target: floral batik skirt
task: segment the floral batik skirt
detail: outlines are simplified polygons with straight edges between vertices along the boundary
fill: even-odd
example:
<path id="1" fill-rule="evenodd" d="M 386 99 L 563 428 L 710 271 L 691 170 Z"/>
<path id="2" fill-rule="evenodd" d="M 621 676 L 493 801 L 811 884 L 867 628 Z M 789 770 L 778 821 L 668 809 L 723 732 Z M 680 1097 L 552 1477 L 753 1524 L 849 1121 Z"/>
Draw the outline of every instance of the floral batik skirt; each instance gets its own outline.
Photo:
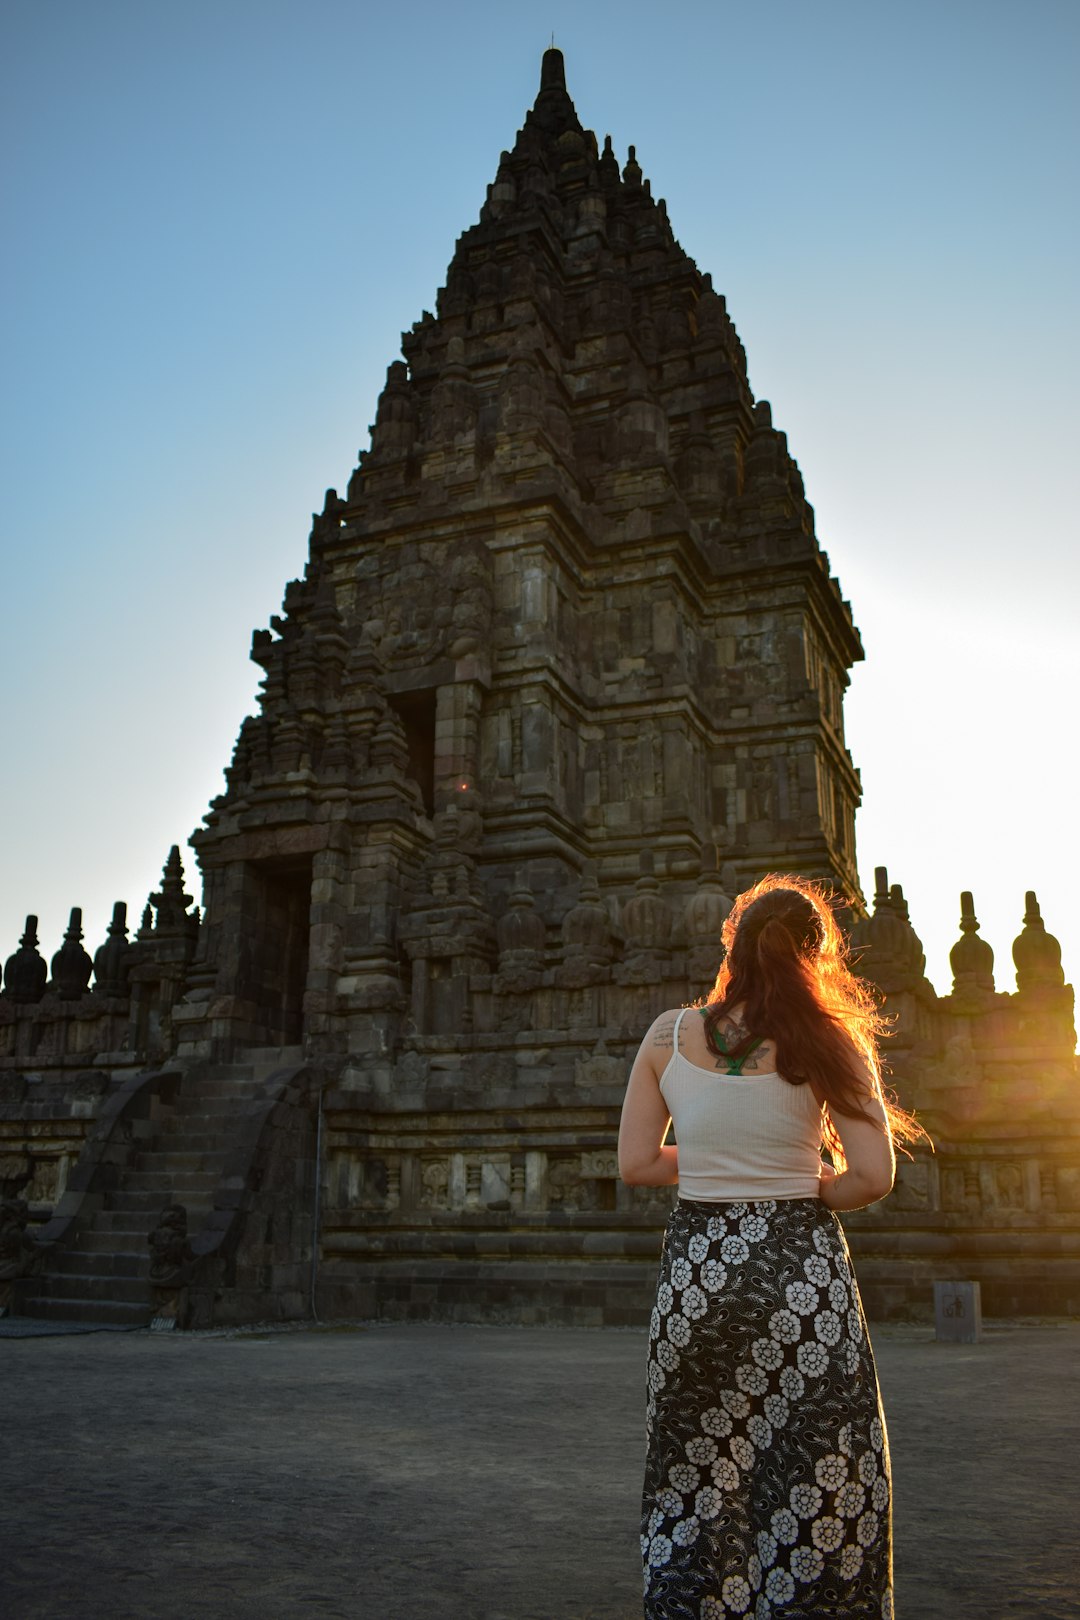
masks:
<path id="1" fill-rule="evenodd" d="M 679 1201 L 668 1223 L 651 1326 L 648 1367 L 648 1442 L 642 1528 L 646 1620 L 719 1620 L 746 1615 L 758 1620 L 890 1620 L 893 1613 L 889 1456 L 872 1353 L 845 1238 L 836 1217 L 818 1198 L 714 1204 Z"/>

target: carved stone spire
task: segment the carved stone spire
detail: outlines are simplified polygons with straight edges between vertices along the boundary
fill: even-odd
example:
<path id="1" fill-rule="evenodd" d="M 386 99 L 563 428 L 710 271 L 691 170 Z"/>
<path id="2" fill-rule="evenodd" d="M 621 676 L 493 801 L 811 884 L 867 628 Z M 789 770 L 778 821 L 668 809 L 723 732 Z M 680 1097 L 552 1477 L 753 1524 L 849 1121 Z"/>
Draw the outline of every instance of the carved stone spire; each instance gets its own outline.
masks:
<path id="1" fill-rule="evenodd" d="M 578 902 L 567 913 L 562 922 L 562 959 L 555 975 L 556 983 L 562 988 L 577 989 L 608 981 L 614 952 L 611 936 L 611 920 L 601 898 L 595 862 L 589 860 L 584 867 Z"/>
<path id="2" fill-rule="evenodd" d="M 1023 930 L 1013 943 L 1012 952 L 1016 973 L 1018 990 L 1022 993 L 1044 987 L 1058 988 L 1064 985 L 1064 974 L 1061 964 L 1061 948 L 1057 939 L 1046 931 L 1035 892 L 1027 891 Z"/>
<path id="3" fill-rule="evenodd" d="M 654 862 L 651 850 L 641 850 L 639 858 L 640 873 L 633 894 L 623 907 L 622 921 L 626 942 L 625 958 L 618 975 L 620 982 L 631 984 L 655 983 L 662 974 L 670 953 L 670 943 L 674 918 L 654 873 Z"/>
<path id="4" fill-rule="evenodd" d="M 110 997 L 125 997 L 129 991 L 129 970 L 131 954 L 126 921 L 126 903 L 118 900 L 114 905 L 112 918 L 106 940 L 97 950 L 94 957 L 95 993 Z"/>
<path id="5" fill-rule="evenodd" d="M 692 983 L 698 983 L 715 978 L 723 955 L 721 936 L 723 925 L 732 909 L 733 899 L 726 892 L 719 868 L 719 853 L 716 844 L 706 843 L 701 848 L 701 874 L 698 885 L 687 904 L 684 915 L 684 926 L 688 950 L 688 970 Z"/>
<path id="6" fill-rule="evenodd" d="M 498 974 L 495 984 L 496 990 L 518 994 L 536 987 L 543 973 L 546 930 L 543 919 L 536 906 L 534 895 L 523 874 L 519 873 L 516 885 L 509 898 L 508 907 L 496 924 L 495 930 L 498 949 Z"/>
<path id="7" fill-rule="evenodd" d="M 47 966 L 37 947 L 39 942 L 37 933 L 38 917 L 32 914 L 27 916 L 24 933 L 20 940 L 20 948 L 7 959 L 4 972 L 4 994 L 15 1002 L 29 1003 L 40 1001 L 45 992 L 47 980 Z"/>
<path id="8" fill-rule="evenodd" d="M 972 893 L 964 890 L 961 895 L 961 938 L 950 951 L 950 963 L 954 974 L 953 995 L 963 998 L 992 996 L 994 992 L 994 976 L 993 972 L 994 954 L 991 945 L 979 936 L 979 924 L 976 918 Z"/>
<path id="9" fill-rule="evenodd" d="M 907 904 L 900 885 L 889 885 L 887 867 L 875 867 L 875 896 L 873 914 L 858 923 L 852 931 L 852 943 L 855 948 L 858 971 L 888 993 L 912 989 L 923 982 L 925 958 L 920 941 L 909 921 Z"/>
<path id="10" fill-rule="evenodd" d="M 87 989 L 93 968 L 92 960 L 81 944 L 83 937 L 81 907 L 72 907 L 70 915 L 69 927 L 64 936 L 64 943 L 51 959 L 52 986 L 63 1000 L 77 1000 Z"/>
<path id="11" fill-rule="evenodd" d="M 192 920 L 188 910 L 192 903 L 192 896 L 184 893 L 184 874 L 178 845 L 173 845 L 164 867 L 161 890 L 149 897 L 149 902 L 154 908 L 156 914 L 154 931 L 156 936 L 171 935 L 181 936 L 189 932 Z"/>

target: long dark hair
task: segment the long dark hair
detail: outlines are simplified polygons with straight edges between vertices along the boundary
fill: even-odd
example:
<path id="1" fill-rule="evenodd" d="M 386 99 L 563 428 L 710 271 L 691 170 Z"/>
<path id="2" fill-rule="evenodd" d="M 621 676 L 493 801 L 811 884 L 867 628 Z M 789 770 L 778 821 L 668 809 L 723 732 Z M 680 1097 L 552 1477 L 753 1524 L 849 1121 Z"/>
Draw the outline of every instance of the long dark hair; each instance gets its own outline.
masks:
<path id="1" fill-rule="evenodd" d="M 887 1027 L 871 989 L 850 970 L 846 943 L 822 884 L 795 876 L 770 874 L 739 896 L 721 931 L 726 954 L 703 1012 L 707 1044 L 718 1055 L 738 1057 L 760 1037 L 775 1041 L 777 1070 L 791 1085 L 814 1084 L 829 1106 L 823 1117 L 823 1137 L 838 1168 L 844 1166 L 842 1148 L 830 1113 L 870 1119 L 864 1106 L 867 1073 L 881 1098 L 894 1139 L 901 1143 L 930 1139 L 914 1117 L 884 1094 L 877 1040 Z M 718 1024 L 738 1010 L 747 1036 L 723 1054 L 716 1038 Z"/>

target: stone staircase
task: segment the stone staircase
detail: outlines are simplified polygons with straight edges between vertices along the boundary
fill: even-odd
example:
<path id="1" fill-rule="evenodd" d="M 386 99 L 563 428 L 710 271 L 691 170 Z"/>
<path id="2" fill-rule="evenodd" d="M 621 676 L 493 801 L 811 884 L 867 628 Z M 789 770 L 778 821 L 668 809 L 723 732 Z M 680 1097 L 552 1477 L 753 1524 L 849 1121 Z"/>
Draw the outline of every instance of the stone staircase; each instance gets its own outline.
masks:
<path id="1" fill-rule="evenodd" d="M 242 1119 L 268 1075 L 285 1064 L 301 1062 L 301 1048 L 273 1048 L 246 1054 L 248 1061 L 195 1068 L 184 1075 L 172 1106 L 161 1108 L 155 1133 L 135 1150 L 115 1189 L 105 1196 L 104 1205 L 69 1241 L 48 1251 L 43 1268 L 28 1283 L 17 1308 L 19 1316 L 131 1326 L 148 1326 L 155 1312 L 155 1294 L 150 1285 L 148 1237 L 166 1206 L 180 1203 L 187 1209 L 189 1241 L 194 1240 L 214 1207 L 215 1197 Z"/>

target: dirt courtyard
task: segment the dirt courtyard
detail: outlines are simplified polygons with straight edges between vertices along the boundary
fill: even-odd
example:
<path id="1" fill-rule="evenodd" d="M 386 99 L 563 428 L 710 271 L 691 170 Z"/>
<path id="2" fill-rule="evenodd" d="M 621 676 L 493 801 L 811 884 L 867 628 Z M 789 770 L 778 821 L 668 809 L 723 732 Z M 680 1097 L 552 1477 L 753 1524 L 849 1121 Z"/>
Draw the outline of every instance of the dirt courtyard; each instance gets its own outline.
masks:
<path id="1" fill-rule="evenodd" d="M 297 1616 L 379 1620 L 640 1620 L 637 1520 L 643 1445 L 644 1334 L 626 1331 L 368 1324 L 352 1328 L 222 1335 L 99 1334 L 0 1338 L 3 1532 L 0 1553 L 0 1614 L 7 1620 L 265 1620 Z M 938 1345 L 927 1327 L 872 1327 L 893 1451 L 898 1620 L 1072 1620 L 1080 1615 L 1080 1533 L 1075 1464 L 1080 1451 L 1080 1322 L 992 1324 L 978 1346 Z"/>

